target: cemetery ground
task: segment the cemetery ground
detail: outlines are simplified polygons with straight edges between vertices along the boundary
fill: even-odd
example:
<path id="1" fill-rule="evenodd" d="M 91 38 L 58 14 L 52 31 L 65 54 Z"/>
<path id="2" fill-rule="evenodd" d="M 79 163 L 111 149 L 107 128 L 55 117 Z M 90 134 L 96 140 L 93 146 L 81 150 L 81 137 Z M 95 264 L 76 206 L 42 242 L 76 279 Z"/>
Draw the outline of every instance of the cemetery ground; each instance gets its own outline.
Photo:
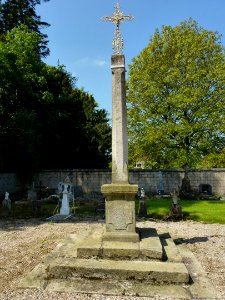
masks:
<path id="1" fill-rule="evenodd" d="M 104 220 L 101 214 L 99 215 L 91 204 L 85 206 L 85 204 L 76 209 L 77 215 L 70 220 L 59 223 L 49 222 L 44 218 L 16 218 L 0 219 L 0 300 L 11 299 L 70 299 L 108 299 L 112 300 L 121 299 L 138 299 L 138 297 L 93 295 L 66 293 L 62 293 L 31 289 L 19 289 L 18 286 L 24 275 L 30 271 L 36 266 L 66 237 L 71 234 L 78 236 L 84 232 L 101 228 L 104 224 Z M 181 203 L 185 220 L 177 222 L 164 221 L 155 217 L 163 218 L 168 212 L 171 200 L 167 199 L 159 200 L 146 200 L 148 215 L 151 211 L 150 218 L 143 219 L 139 219 L 137 223 L 137 227 L 153 227 L 160 233 L 166 233 L 168 231 L 177 244 L 184 244 L 190 249 L 201 264 L 210 281 L 218 293 L 217 299 L 225 299 L 225 227 L 224 220 L 225 202 L 221 201 L 204 201 L 182 200 Z M 48 210 L 52 213 L 55 206 L 51 202 L 51 206 L 45 207 L 44 213 L 48 215 Z M 208 215 L 208 221 L 203 219 L 202 214 Z M 155 298 L 141 298 L 144 299 L 171 299 L 157 297 Z M 214 217 L 218 217 L 212 225 Z M 203 210 L 200 215 L 200 209 Z M 190 220 L 192 218 L 196 220 Z"/>

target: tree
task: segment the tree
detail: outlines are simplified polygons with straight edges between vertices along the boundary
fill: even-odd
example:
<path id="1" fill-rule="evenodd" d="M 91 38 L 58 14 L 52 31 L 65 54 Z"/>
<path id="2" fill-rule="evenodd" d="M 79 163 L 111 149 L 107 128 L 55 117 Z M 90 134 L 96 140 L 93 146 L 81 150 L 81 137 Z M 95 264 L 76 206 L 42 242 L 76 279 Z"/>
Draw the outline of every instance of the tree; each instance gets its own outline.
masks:
<path id="1" fill-rule="evenodd" d="M 40 153 L 42 153 L 42 158 L 40 162 L 42 168 L 48 168 L 53 169 L 62 168 L 104 168 L 108 166 L 111 152 L 111 129 L 108 123 L 107 111 L 98 109 L 97 104 L 92 95 L 81 89 L 74 87 L 73 77 L 62 67 L 52 67 L 46 66 L 46 74 L 45 100 L 41 104 L 43 107 L 39 110 L 42 123 L 42 136 Z"/>
<path id="2" fill-rule="evenodd" d="M 37 151 L 40 142 L 39 135 L 39 122 L 37 115 L 36 108 L 41 94 L 37 91 L 38 87 L 43 80 L 41 73 L 43 66 L 39 56 L 36 51 L 40 40 L 39 36 L 29 30 L 27 26 L 23 25 L 15 28 L 6 34 L 4 41 L 0 41 L 0 145 L 0 171 L 13 171 L 17 170 L 19 172 L 28 170 L 32 171 L 38 164 L 39 153 Z"/>
<path id="3" fill-rule="evenodd" d="M 84 91 L 75 87 L 76 78 L 72 77 L 63 66 L 53 67 L 44 64 L 36 51 L 40 38 L 36 33 L 31 32 L 27 26 L 21 25 L 6 34 L 4 41 L 0 42 L 0 159 L 0 171 L 6 171 L 31 172 L 38 169 L 54 168 L 90 168 L 107 167 L 109 162 L 111 141 L 111 132 L 106 111 L 97 109 L 97 104 L 93 97 Z"/>
<path id="4" fill-rule="evenodd" d="M 51 169 L 68 168 L 107 168 L 110 158 L 111 132 L 106 111 L 99 109 L 93 96 L 81 89 L 75 88 L 76 79 L 62 66 L 55 67 L 49 66 L 42 62 L 36 50 L 40 41 L 40 36 L 32 31 L 25 25 L 21 25 L 7 32 L 3 41 L 0 41 L 0 156 L 0 171 L 16 171 L 25 177 L 36 170 L 51 168 Z"/>
<path id="5" fill-rule="evenodd" d="M 6 0 L 2 5 L 0 2 L 0 36 L 10 31 L 14 28 L 20 26 L 21 24 L 25 25 L 33 32 L 38 34 L 41 37 L 38 48 L 38 53 L 42 56 L 46 56 L 49 54 L 47 35 L 42 33 L 41 30 L 44 27 L 48 27 L 49 25 L 48 23 L 41 21 L 41 17 L 36 15 L 35 9 L 36 5 L 41 5 L 41 0 Z M 50 0 L 43 0 L 46 2 Z"/>
<path id="6" fill-rule="evenodd" d="M 34 100 L 37 87 L 42 78 L 40 73 L 43 67 L 43 64 L 36 51 L 40 40 L 40 38 L 37 34 L 30 32 L 27 26 L 21 25 L 6 34 L 4 42 L 0 42 L 0 83 L 1 95 L 0 102 L 8 112 L 28 107 L 32 108 L 34 104 L 32 100 Z"/>
<path id="7" fill-rule="evenodd" d="M 191 167 L 204 166 L 204 162 L 209 161 L 208 157 L 215 153 L 224 153 L 225 143 L 225 131 L 224 124 L 225 114 L 224 110 L 225 98 L 225 59 L 224 48 L 221 44 L 218 33 L 206 30 L 200 27 L 194 20 L 190 19 L 173 28 L 169 26 L 163 26 L 160 33 L 157 29 L 147 47 L 134 59 L 129 67 L 129 75 L 127 96 L 128 100 L 128 116 L 131 162 L 133 163 L 138 160 L 145 160 L 148 167 L 159 168 L 180 167 L 186 163 Z"/>

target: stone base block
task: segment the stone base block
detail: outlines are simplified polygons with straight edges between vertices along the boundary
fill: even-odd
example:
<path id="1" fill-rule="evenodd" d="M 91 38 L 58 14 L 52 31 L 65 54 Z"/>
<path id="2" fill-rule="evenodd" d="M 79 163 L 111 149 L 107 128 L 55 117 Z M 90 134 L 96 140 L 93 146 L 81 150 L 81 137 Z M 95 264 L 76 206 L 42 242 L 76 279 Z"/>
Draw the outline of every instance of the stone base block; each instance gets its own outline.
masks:
<path id="1" fill-rule="evenodd" d="M 115 184 L 107 184 L 102 186 L 101 190 L 105 198 L 105 205 L 106 227 L 106 231 L 103 238 L 106 241 L 112 240 L 113 241 L 119 241 L 138 242 L 139 238 L 138 234 L 136 232 L 135 207 L 135 195 L 138 190 L 138 186 L 136 185 L 113 183 Z"/>
<path id="2" fill-rule="evenodd" d="M 151 229 L 145 229 L 141 228 L 137 229 L 138 233 L 126 233 L 125 239 L 123 234 L 121 234 L 120 239 L 116 235 L 114 241 L 113 236 L 116 233 L 108 233 L 108 240 L 106 233 L 102 234 L 103 231 L 97 231 L 93 233 L 89 236 L 83 239 L 77 246 L 77 258 L 91 258 L 95 257 L 102 258 L 109 258 L 116 259 L 122 258 L 126 260 L 130 259 L 145 260 L 162 260 L 163 255 L 163 251 L 161 243 L 156 231 L 157 230 Z"/>

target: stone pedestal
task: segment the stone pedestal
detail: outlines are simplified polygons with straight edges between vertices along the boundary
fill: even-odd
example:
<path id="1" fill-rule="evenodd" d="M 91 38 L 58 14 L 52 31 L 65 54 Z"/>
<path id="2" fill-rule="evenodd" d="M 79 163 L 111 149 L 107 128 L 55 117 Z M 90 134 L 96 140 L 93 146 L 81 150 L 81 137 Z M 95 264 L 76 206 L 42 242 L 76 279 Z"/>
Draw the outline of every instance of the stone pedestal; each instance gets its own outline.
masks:
<path id="1" fill-rule="evenodd" d="M 140 237 L 136 231 L 135 210 L 135 194 L 137 193 L 138 187 L 137 185 L 123 184 L 106 184 L 101 187 L 101 190 L 106 200 L 105 205 L 106 223 L 105 232 L 103 236 L 103 240 L 115 241 L 138 242 Z"/>

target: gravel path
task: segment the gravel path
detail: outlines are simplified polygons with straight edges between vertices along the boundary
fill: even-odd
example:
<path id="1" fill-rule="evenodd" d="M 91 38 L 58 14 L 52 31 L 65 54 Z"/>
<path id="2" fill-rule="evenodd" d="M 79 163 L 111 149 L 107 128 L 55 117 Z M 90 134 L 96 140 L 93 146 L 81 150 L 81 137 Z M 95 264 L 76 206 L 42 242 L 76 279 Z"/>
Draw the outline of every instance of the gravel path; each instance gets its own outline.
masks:
<path id="1" fill-rule="evenodd" d="M 23 290 L 17 288 L 19 282 L 23 275 L 31 270 L 46 257 L 58 243 L 64 239 L 68 234 L 72 234 L 87 230 L 91 228 L 96 229 L 101 225 L 96 222 L 89 222 L 48 223 L 37 220 L 26 220 L 8 221 L 0 220 L 0 300 L 7 299 L 13 300 L 32 299 L 48 300 L 55 299 L 65 300 L 78 299 L 107 299 L 111 300 L 122 299 L 141 299 L 136 297 L 122 297 L 95 295 L 84 295 L 50 292 L 33 290 L 29 289 Z M 136 224 L 140 227 L 153 227 L 157 229 L 158 233 L 169 232 L 174 239 L 181 243 L 185 243 L 194 254 L 202 265 L 212 283 L 218 291 L 219 299 L 225 299 L 225 225 L 213 224 L 203 224 L 189 221 L 181 222 L 163 222 L 143 221 Z M 153 298 L 156 299 L 166 299 L 164 298 Z M 140 298 L 143 299 L 151 299 L 149 298 Z"/>

